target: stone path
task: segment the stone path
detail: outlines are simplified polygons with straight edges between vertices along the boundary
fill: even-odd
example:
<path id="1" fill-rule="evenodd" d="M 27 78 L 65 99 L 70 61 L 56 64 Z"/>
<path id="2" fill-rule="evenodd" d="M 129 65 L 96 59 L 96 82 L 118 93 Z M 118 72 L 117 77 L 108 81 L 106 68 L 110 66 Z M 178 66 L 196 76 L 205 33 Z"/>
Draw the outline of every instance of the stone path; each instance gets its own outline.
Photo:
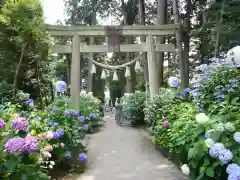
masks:
<path id="1" fill-rule="evenodd" d="M 77 180 L 182 180 L 186 179 L 178 169 L 170 161 L 165 158 L 156 150 L 152 144 L 150 139 L 142 132 L 138 130 L 129 127 L 116 125 L 115 120 L 111 117 L 106 117 L 105 119 L 106 123 L 104 129 L 100 132 L 96 134 L 92 135 L 88 145 L 89 149 L 88 154 L 88 168 L 84 174 L 77 178 Z"/>

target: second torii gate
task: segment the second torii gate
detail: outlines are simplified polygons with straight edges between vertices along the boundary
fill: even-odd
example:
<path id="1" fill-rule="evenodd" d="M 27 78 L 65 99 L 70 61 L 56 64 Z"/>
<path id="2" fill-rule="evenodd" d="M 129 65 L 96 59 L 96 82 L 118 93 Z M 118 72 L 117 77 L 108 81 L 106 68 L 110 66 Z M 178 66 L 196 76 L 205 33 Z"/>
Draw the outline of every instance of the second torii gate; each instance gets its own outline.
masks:
<path id="1" fill-rule="evenodd" d="M 71 98 L 71 103 L 72 107 L 78 109 L 79 107 L 80 81 L 80 53 L 88 53 L 93 52 L 97 53 L 104 52 L 108 53 L 112 52 L 116 52 L 117 49 L 111 48 L 107 45 L 88 45 L 84 43 L 81 43 L 80 37 L 87 36 L 109 36 L 109 28 L 119 31 L 119 35 L 124 36 L 146 36 L 146 43 L 136 44 L 120 44 L 118 48 L 118 52 L 147 52 L 148 65 L 149 79 L 150 97 L 154 97 L 158 93 L 159 87 L 158 77 L 157 70 L 157 65 L 155 56 L 155 52 L 171 52 L 175 51 L 175 45 L 171 44 L 155 44 L 154 36 L 161 36 L 174 35 L 180 28 L 180 24 L 170 24 L 166 25 L 156 25 L 146 26 L 142 25 L 124 26 L 113 26 L 109 27 L 103 26 L 69 26 L 51 25 L 47 25 L 47 29 L 52 36 L 65 36 L 72 37 L 72 45 L 55 45 L 52 49 L 52 53 L 72 53 L 71 72 L 71 88 L 70 92 Z"/>

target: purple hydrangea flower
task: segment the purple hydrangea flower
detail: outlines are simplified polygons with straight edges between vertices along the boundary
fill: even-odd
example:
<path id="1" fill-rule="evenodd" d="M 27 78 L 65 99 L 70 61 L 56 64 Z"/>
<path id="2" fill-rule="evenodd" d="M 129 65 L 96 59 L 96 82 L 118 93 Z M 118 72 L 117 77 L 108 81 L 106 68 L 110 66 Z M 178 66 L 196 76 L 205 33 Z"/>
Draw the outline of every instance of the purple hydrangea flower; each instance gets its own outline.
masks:
<path id="1" fill-rule="evenodd" d="M 26 104 L 32 106 L 34 103 L 33 99 L 28 99 L 26 102 Z"/>
<path id="2" fill-rule="evenodd" d="M 240 132 L 235 132 L 233 138 L 234 136 L 234 140 L 238 143 L 240 143 Z"/>
<path id="3" fill-rule="evenodd" d="M 180 79 L 177 77 L 169 77 L 168 82 L 169 86 L 174 88 L 178 88 L 180 85 Z"/>
<path id="4" fill-rule="evenodd" d="M 97 117 L 94 113 L 90 113 L 88 117 L 91 118 L 96 119 Z"/>
<path id="5" fill-rule="evenodd" d="M 85 153 L 81 153 L 79 156 L 79 161 L 83 163 L 84 162 L 87 160 L 87 155 Z"/>
<path id="6" fill-rule="evenodd" d="M 70 112 L 72 116 L 77 117 L 78 115 L 78 111 L 74 110 L 70 110 L 72 111 Z"/>
<path id="7" fill-rule="evenodd" d="M 26 132 L 28 128 L 28 122 L 25 118 L 21 117 L 17 117 L 19 118 L 15 118 L 12 123 L 12 127 L 13 129 Z"/>
<path id="8" fill-rule="evenodd" d="M 216 143 L 213 145 L 212 146 L 209 151 L 209 155 L 214 158 L 218 158 L 220 154 L 220 151 L 225 149 L 225 146 L 221 143 Z"/>
<path id="9" fill-rule="evenodd" d="M 88 130 L 89 126 L 88 125 L 84 125 L 83 128 L 84 130 Z"/>
<path id="10" fill-rule="evenodd" d="M 56 90 L 56 92 L 65 92 L 67 88 L 67 86 L 66 82 L 62 81 L 58 81 L 56 84 L 56 88 L 55 86 Z"/>
<path id="11" fill-rule="evenodd" d="M 3 129 L 5 126 L 5 124 L 3 120 L 1 118 L 0 121 L 0 129 Z"/>
<path id="12" fill-rule="evenodd" d="M 230 164 L 227 166 L 226 172 L 229 174 L 232 174 L 238 171 L 240 172 L 240 166 L 234 163 Z"/>
<path id="13" fill-rule="evenodd" d="M 53 134 L 53 138 L 51 139 L 55 140 L 59 139 L 60 135 L 59 136 L 58 132 L 54 132 Z"/>
<path id="14" fill-rule="evenodd" d="M 228 180 L 240 180 L 240 171 L 237 171 L 233 173 L 228 176 Z"/>
<path id="15" fill-rule="evenodd" d="M 28 135 L 28 137 L 27 135 L 24 139 L 25 143 L 24 146 L 24 150 L 27 152 L 33 152 L 37 151 L 39 143 L 38 143 L 37 139 L 33 136 Z"/>
<path id="16" fill-rule="evenodd" d="M 6 142 L 4 147 L 6 152 L 12 153 L 17 152 L 23 152 L 24 150 L 24 148 L 25 142 L 23 138 L 12 138 L 10 139 Z"/>
<path id="17" fill-rule="evenodd" d="M 80 123 L 84 123 L 85 121 L 85 117 L 83 116 L 79 116 L 78 119 Z"/>
<path id="18" fill-rule="evenodd" d="M 68 160 L 72 159 L 71 158 L 71 152 L 70 151 L 66 151 L 65 154 L 65 158 Z"/>
<path id="19" fill-rule="evenodd" d="M 66 117 L 70 117 L 71 116 L 71 112 L 67 110 L 64 112 L 64 113 Z"/>
<path id="20" fill-rule="evenodd" d="M 219 154 L 219 159 L 222 163 L 223 164 L 227 164 L 232 160 L 233 156 L 232 152 L 229 150 L 227 149 L 223 149 L 225 150 L 221 150 Z"/>
<path id="21" fill-rule="evenodd" d="M 59 129 L 56 131 L 59 135 L 59 137 L 62 137 L 64 134 L 64 130 L 63 129 Z"/>

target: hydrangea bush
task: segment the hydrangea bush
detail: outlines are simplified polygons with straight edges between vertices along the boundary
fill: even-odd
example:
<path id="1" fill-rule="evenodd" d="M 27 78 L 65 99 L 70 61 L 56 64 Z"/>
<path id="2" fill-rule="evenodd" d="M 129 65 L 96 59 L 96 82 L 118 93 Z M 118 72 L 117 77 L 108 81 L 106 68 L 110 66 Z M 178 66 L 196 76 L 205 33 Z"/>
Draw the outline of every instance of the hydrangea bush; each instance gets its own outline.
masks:
<path id="1" fill-rule="evenodd" d="M 56 167 L 63 168 L 65 172 L 68 168 L 72 168 L 83 171 L 85 162 L 87 161 L 86 148 L 83 140 L 86 133 L 92 125 L 94 121 L 99 121 L 98 113 L 94 113 L 98 112 L 98 108 L 91 105 L 90 99 L 85 99 L 85 104 L 88 108 L 88 110 L 85 109 L 81 112 L 68 108 L 68 98 L 60 95 L 52 105 L 41 111 L 34 108 L 34 102 L 30 99 L 25 101 L 26 105 L 32 107 L 26 111 L 26 109 L 18 105 L 13 105 L 9 103 L 0 106 L 0 146 L 1 150 L 0 157 L 1 162 L 0 179 L 28 179 L 49 179 L 50 172 Z M 90 109 L 95 109 L 93 113 Z"/>
<path id="2" fill-rule="evenodd" d="M 239 98 L 240 90 L 239 82 L 240 78 L 240 70 L 229 67 L 225 60 L 213 59 L 211 64 L 197 67 L 198 74 L 194 76 L 191 82 L 191 89 L 177 90 L 179 86 L 179 82 L 176 77 L 169 78 L 168 82 L 172 93 L 175 88 L 176 94 L 170 96 L 170 90 L 160 91 L 159 95 L 151 106 L 145 108 L 145 120 L 154 128 L 153 139 L 154 143 L 159 147 L 167 149 L 168 155 L 180 165 L 183 173 L 191 176 L 192 179 L 205 180 L 211 179 L 220 180 L 226 179 L 231 180 L 235 180 L 240 179 L 240 143 L 240 121 L 239 117 L 240 102 Z M 192 103 L 188 101 L 192 99 Z"/>

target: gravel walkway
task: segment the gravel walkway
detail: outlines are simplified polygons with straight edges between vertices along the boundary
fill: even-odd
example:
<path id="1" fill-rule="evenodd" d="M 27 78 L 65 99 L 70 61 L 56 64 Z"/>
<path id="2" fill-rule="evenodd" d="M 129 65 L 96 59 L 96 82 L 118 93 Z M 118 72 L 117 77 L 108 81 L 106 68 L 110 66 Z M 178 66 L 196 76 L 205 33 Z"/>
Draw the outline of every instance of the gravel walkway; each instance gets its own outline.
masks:
<path id="1" fill-rule="evenodd" d="M 144 133 L 139 130 L 124 126 L 120 126 L 116 125 L 115 120 L 111 117 L 105 117 L 106 124 L 102 131 L 96 134 L 92 135 L 89 141 L 88 162 L 88 168 L 84 174 L 77 178 L 77 180 L 183 180 L 188 179 L 182 175 L 182 173 L 172 163 L 161 155 L 160 152 L 155 149 L 151 141 Z"/>

